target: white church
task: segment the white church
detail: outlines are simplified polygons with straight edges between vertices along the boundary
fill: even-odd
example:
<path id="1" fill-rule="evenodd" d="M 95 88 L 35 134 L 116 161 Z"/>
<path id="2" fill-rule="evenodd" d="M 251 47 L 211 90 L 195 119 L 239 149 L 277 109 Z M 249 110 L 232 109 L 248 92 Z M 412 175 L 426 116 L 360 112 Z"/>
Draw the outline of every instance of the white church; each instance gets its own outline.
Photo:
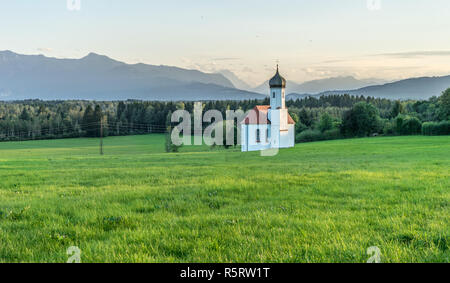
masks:
<path id="1" fill-rule="evenodd" d="M 295 143 L 295 122 L 289 114 L 285 104 L 285 93 L 286 81 L 279 73 L 277 64 L 277 70 L 275 76 L 269 81 L 270 89 L 270 105 L 261 105 L 257 106 L 247 114 L 241 123 L 241 149 L 243 152 L 250 151 L 258 151 L 276 148 L 285 148 L 294 147 Z"/>

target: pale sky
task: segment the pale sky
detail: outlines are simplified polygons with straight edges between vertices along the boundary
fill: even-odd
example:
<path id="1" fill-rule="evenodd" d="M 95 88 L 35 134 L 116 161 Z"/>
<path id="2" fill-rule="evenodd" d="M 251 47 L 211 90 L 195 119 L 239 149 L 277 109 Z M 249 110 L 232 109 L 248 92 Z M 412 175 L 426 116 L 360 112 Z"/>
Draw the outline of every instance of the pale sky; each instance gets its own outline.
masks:
<path id="1" fill-rule="evenodd" d="M 80 0 L 82 8 L 78 11 L 69 11 L 66 0 L 0 0 L 0 50 L 8 50 L 25 54 L 43 54 L 47 56 L 62 58 L 80 58 L 93 51 L 124 62 L 168 65 L 213 72 L 223 69 L 230 70 L 252 85 L 260 84 L 271 76 L 278 59 L 281 72 L 287 79 L 298 82 L 336 76 L 352 75 L 358 78 L 380 78 L 389 80 L 428 75 L 450 75 L 450 0 L 381 0 L 380 10 L 376 4 L 377 0 L 368 0 L 374 4 L 368 5 L 367 0 L 162 0 Z"/>

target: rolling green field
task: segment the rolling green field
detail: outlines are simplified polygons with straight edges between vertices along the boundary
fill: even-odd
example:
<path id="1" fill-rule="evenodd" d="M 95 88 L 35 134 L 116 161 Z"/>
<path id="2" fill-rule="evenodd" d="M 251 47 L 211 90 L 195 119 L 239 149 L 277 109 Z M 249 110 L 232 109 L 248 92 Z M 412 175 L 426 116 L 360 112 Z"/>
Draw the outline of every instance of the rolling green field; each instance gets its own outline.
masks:
<path id="1" fill-rule="evenodd" d="M 105 156 L 98 155 L 98 139 L 75 139 L 0 143 L 0 262 L 67 262 L 67 247 L 79 246 L 82 262 L 366 262 L 369 257 L 366 252 L 368 247 L 376 246 L 381 250 L 381 262 L 450 262 L 450 256 L 450 137 L 388 137 L 357 139 L 298 144 L 295 148 L 282 150 L 275 157 L 261 157 L 258 152 L 242 153 L 237 149 L 226 150 L 184 146 L 179 153 L 164 153 L 164 135 L 113 137 L 105 139 Z"/>

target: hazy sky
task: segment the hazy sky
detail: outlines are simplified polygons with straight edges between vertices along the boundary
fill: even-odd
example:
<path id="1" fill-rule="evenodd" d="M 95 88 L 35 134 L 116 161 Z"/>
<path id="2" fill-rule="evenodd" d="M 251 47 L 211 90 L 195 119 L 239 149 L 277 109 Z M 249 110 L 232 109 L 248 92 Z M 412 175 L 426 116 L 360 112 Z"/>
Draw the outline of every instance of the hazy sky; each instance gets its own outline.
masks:
<path id="1" fill-rule="evenodd" d="M 80 58 L 93 51 L 129 63 L 141 63 L 171 65 L 211 72 L 223 69 L 230 70 L 253 85 L 260 84 L 271 76 L 278 59 L 282 74 L 290 80 L 300 82 L 313 79 L 344 75 L 352 75 L 359 78 L 377 78 L 394 79 L 426 75 L 450 75 L 450 0 L 380 0 L 382 9 L 377 9 L 377 5 L 368 5 L 367 0 L 162 0 L 81 0 L 81 11 L 68 11 L 66 0 L 0 0 L 0 49 L 29 54 L 41 54 L 54 57 Z"/>

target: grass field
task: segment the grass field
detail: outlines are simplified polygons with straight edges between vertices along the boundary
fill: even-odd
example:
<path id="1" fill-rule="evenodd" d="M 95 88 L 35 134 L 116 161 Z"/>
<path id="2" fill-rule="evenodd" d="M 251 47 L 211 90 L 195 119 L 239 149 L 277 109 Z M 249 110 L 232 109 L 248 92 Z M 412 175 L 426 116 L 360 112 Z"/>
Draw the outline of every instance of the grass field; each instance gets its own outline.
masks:
<path id="1" fill-rule="evenodd" d="M 366 253 L 368 247 L 376 246 L 380 249 L 382 262 L 450 262 L 450 224 L 450 137 L 389 137 L 332 141 L 303 144 L 284 150 L 274 157 L 261 157 L 258 152 L 242 153 L 237 150 L 210 149 L 206 147 L 183 147 L 179 153 L 164 153 L 164 135 L 113 137 L 105 139 L 105 156 L 98 155 L 98 139 L 78 139 L 0 143 L 0 262 L 66 262 L 68 246 L 79 246 L 82 262 L 366 262 L 369 257 Z"/>

